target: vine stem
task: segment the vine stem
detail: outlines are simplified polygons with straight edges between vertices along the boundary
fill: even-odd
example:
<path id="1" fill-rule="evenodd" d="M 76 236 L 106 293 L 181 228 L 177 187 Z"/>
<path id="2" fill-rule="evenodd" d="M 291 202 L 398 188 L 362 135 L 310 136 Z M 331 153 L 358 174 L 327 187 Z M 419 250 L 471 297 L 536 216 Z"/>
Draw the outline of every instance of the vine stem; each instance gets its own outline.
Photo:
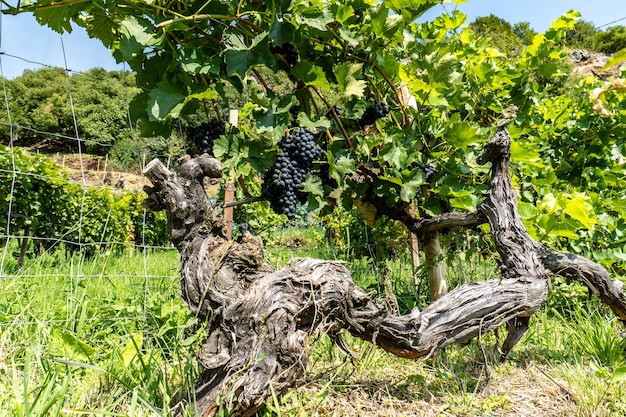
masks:
<path id="1" fill-rule="evenodd" d="M 392 81 L 382 68 L 378 65 L 374 65 L 374 69 L 383 77 L 390 87 L 394 93 L 397 99 L 400 104 L 400 108 L 402 112 L 403 116 L 403 122 L 408 120 L 408 116 L 406 112 L 406 108 L 401 98 L 400 93 Z"/>
<path id="2" fill-rule="evenodd" d="M 320 98 L 331 111 L 332 111 L 333 117 L 338 124 L 338 125 L 348 144 L 350 148 L 350 149 L 354 149 L 349 136 L 345 128 L 340 120 L 337 116 L 335 111 L 334 110 L 331 105 L 321 93 L 318 89 L 312 86 L 309 86 Z"/>
<path id="3" fill-rule="evenodd" d="M 212 20 L 221 21 L 225 20 L 234 21 L 244 24 L 250 27 L 258 33 L 262 33 L 264 31 L 255 24 L 244 19 L 245 14 L 237 16 L 228 15 L 212 14 L 196 14 L 189 16 L 179 15 L 173 12 L 170 12 L 178 17 L 167 20 L 155 25 L 155 29 L 159 29 L 180 21 L 193 21 Z"/>
<path id="4" fill-rule="evenodd" d="M 252 71 L 257 79 L 262 85 L 266 92 L 267 91 L 271 91 L 271 90 L 267 83 L 262 76 L 255 67 L 254 69 L 253 67 Z"/>

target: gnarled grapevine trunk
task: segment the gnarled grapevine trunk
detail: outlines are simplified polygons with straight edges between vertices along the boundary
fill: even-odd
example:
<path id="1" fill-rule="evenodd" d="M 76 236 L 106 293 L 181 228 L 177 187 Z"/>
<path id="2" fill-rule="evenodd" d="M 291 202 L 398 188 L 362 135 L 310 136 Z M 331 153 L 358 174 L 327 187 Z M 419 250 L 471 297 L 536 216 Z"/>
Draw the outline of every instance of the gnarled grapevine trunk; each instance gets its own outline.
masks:
<path id="1" fill-rule="evenodd" d="M 451 227 L 468 227 L 488 222 L 498 251 L 502 259 L 502 272 L 500 278 L 463 285 L 444 295 L 422 311 L 415 310 L 408 315 L 398 316 L 377 305 L 366 292 L 355 285 L 347 269 L 340 262 L 309 259 L 295 259 L 282 269 L 276 270 L 263 262 L 262 241 L 247 232 L 237 243 L 226 239 L 221 215 L 211 207 L 203 189 L 204 177 L 221 178 L 220 162 L 206 155 L 185 161 L 177 173 L 170 172 L 159 160 L 152 161 L 144 171 L 154 186 L 146 188 L 148 209 L 167 209 L 172 241 L 181 254 L 181 283 L 182 297 L 193 312 L 208 322 L 208 335 L 197 355 L 205 370 L 197 382 L 195 399 L 180 403 L 175 414 L 182 415 L 186 407 L 197 416 L 211 416 L 221 407 L 230 408 L 236 416 L 251 416 L 274 391 L 278 393 L 296 385 L 304 375 L 307 362 L 307 338 L 314 330 L 323 329 L 334 335 L 343 329 L 396 355 L 408 358 L 428 357 L 451 343 L 469 339 L 505 324 L 510 332 L 503 346 L 502 357 L 506 356 L 528 327 L 529 318 L 546 299 L 550 273 L 562 274 L 580 279 L 605 301 L 622 320 L 626 320 L 626 300 L 621 283 L 612 281 L 603 267 L 579 257 L 554 253 L 529 237 L 519 219 L 516 200 L 508 170 L 510 138 L 503 123 L 486 147 L 478 162 L 492 164 L 490 191 L 476 213 L 464 214 L 452 213 L 438 217 L 409 222 L 411 230 L 419 235 Z"/>

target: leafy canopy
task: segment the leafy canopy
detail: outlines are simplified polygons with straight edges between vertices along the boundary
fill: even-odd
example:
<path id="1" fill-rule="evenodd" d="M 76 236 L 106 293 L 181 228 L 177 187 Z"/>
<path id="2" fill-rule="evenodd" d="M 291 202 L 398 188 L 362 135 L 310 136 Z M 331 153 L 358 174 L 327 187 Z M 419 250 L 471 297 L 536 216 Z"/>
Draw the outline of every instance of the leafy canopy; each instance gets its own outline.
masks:
<path id="1" fill-rule="evenodd" d="M 319 132 L 317 140 L 327 158 L 318 165 L 326 167 L 333 182 L 322 184 L 320 178 L 309 176 L 305 184 L 312 207 L 340 204 L 349 209 L 355 201 L 375 203 L 375 217 L 382 214 L 401 219 L 409 219 L 408 204 L 416 201 L 420 216 L 452 210 L 474 210 L 484 190 L 486 169 L 475 166 L 475 156 L 508 105 L 518 106 L 518 117 L 511 126 L 515 180 L 520 193 L 520 207 L 531 233 L 540 240 L 586 237 L 570 244 L 577 251 L 592 251 L 609 242 L 610 257 L 618 258 L 624 231 L 624 168 L 626 115 L 623 90 L 606 91 L 606 117 L 595 112 L 588 93 L 598 85 L 595 80 L 571 79 L 564 64 L 566 35 L 571 34 L 579 14 L 572 11 L 557 19 L 545 33 L 533 34 L 526 25 L 510 27 L 511 36 L 521 40 L 515 61 L 508 59 L 504 49 L 475 27 L 465 28 L 466 16 L 456 10 L 420 24 L 415 20 L 438 1 L 429 0 L 291 1 L 198 1 L 176 2 L 43 0 L 20 8 L 33 11 L 39 22 L 59 31 L 71 30 L 70 21 L 86 28 L 90 35 L 101 40 L 119 61 L 125 60 L 135 72 L 140 93 L 135 97 L 132 108 L 140 118 L 143 132 L 167 131 L 170 122 L 204 108 L 217 114 L 212 103 L 230 88 L 252 92 L 242 109 L 240 128 L 230 127 L 228 136 L 216 141 L 214 151 L 226 167 L 226 176 L 242 179 L 253 192 L 258 189 L 258 176 L 267 170 L 278 152 L 276 145 L 288 129 L 297 125 Z M 356 121 L 372 103 L 384 103 L 392 109 L 387 117 L 364 129 Z M 276 92 L 262 75 L 267 68 L 291 80 L 291 91 Z M 436 166 L 438 173 L 428 180 L 416 162 Z M 288 43 L 296 52 L 295 60 L 280 50 Z M 244 90 L 250 84 L 261 86 L 255 90 Z M 340 105 L 341 116 L 330 110 Z"/>

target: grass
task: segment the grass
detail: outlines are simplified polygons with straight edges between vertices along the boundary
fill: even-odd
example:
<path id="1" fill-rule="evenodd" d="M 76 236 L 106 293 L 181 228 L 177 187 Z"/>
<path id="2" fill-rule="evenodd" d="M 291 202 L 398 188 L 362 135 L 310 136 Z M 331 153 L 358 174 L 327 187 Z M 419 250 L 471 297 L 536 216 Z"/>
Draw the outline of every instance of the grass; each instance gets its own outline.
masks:
<path id="1" fill-rule="evenodd" d="M 203 335 L 192 333 L 193 319 L 178 297 L 177 253 L 170 251 L 116 257 L 105 254 L 88 261 L 72 255 L 58 254 L 41 257 L 28 264 L 17 274 L 3 279 L 4 288 L 0 303 L 0 401 L 3 405 L 0 416 L 97 415 L 166 415 L 171 403 L 191 387 L 198 371 L 193 356 L 193 347 Z"/>
<path id="2" fill-rule="evenodd" d="M 168 416 L 176 401 L 190 391 L 200 371 L 192 353 L 204 336 L 179 298 L 177 252 L 170 250 L 112 256 L 105 253 L 88 260 L 62 251 L 32 259 L 20 270 L 4 265 L 12 273 L 1 279 L 0 308 L 0 416 Z M 448 347 L 430 359 L 414 361 L 394 357 L 365 342 L 344 335 L 356 356 L 347 358 L 322 334 L 312 337 L 309 368 L 304 384 L 282 396 L 274 395 L 258 416 L 573 416 L 605 416 L 626 415 L 626 345 L 623 330 L 606 309 L 577 288 L 561 282 L 552 291 L 546 307 L 533 316 L 530 330 L 503 364 L 497 362 L 495 333 L 486 334 L 481 340 Z M 381 261 L 351 258 L 351 249 L 328 246 L 319 228 L 304 230 L 285 229 L 275 243 L 266 246 L 268 261 L 278 267 L 296 255 L 345 260 L 358 284 L 368 289 L 381 290 L 380 267 L 387 267 L 402 311 L 427 302 L 422 270 L 414 272 L 403 257 Z M 471 259 L 459 272 L 456 261 L 449 263 L 449 276 L 481 279 L 495 275 L 496 266 Z M 487 383 L 482 351 L 487 355 L 492 379 Z"/>

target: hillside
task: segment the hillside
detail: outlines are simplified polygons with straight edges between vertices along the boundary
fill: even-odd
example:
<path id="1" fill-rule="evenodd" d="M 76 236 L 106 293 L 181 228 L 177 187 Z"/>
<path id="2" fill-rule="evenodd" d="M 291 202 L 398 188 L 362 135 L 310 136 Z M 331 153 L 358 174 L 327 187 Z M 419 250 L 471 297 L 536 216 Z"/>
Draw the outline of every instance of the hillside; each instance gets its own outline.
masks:
<path id="1" fill-rule="evenodd" d="M 607 62 L 611 55 L 603 53 L 589 51 L 582 49 L 575 49 L 568 51 L 567 57 L 568 61 L 572 66 L 574 73 L 584 76 L 596 77 L 602 79 L 618 76 L 620 72 L 624 69 L 624 65 L 617 65 L 610 68 L 606 71 L 602 71 L 602 69 Z"/>

